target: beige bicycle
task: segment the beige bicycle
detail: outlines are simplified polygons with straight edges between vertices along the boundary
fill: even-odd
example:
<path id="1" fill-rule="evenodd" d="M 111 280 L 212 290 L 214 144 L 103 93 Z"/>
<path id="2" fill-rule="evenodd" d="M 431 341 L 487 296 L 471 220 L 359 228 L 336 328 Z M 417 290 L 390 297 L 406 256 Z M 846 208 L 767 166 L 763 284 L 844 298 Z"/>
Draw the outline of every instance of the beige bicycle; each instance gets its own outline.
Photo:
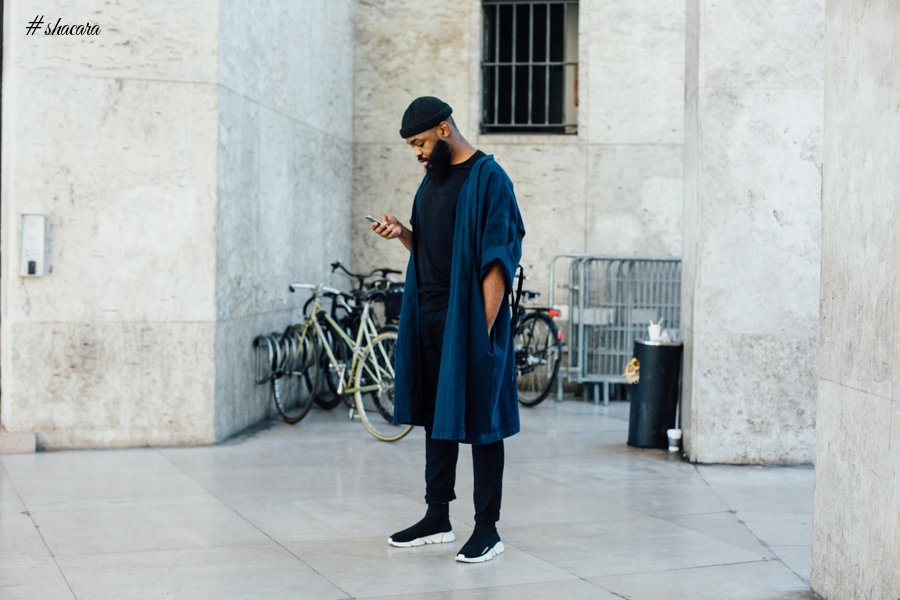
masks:
<path id="1" fill-rule="evenodd" d="M 408 434 L 413 426 L 393 424 L 394 358 L 397 336 L 396 331 L 380 331 L 372 315 L 372 302 L 384 294 L 383 290 L 374 290 L 362 298 L 354 339 L 345 328 L 320 302 L 323 294 L 339 300 L 345 296 L 343 292 L 320 284 L 295 283 L 288 286 L 291 292 L 301 289 L 311 290 L 313 296 L 307 306 L 307 315 L 303 322 L 289 327 L 283 335 L 292 358 L 286 361 L 293 369 L 273 382 L 290 377 L 275 387 L 276 407 L 283 406 L 294 412 L 301 411 L 304 416 L 318 395 L 328 390 L 353 401 L 349 413 L 351 418 L 358 416 L 370 434 L 382 441 L 396 441 Z M 294 390 L 292 398 L 282 397 L 288 390 Z"/>

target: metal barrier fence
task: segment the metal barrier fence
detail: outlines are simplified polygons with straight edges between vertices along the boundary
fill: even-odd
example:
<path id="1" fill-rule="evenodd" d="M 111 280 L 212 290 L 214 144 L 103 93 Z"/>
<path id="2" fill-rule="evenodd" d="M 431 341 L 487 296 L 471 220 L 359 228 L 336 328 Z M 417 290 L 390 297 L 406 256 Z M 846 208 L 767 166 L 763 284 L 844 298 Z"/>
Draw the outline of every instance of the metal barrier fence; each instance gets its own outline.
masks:
<path id="1" fill-rule="evenodd" d="M 562 400 L 562 378 L 593 387 L 595 402 L 599 403 L 599 385 L 603 383 L 603 401 L 609 403 L 609 383 L 625 383 L 624 370 L 633 353 L 634 338 L 647 339 L 647 326 L 664 318 L 663 329 L 679 329 L 680 323 L 681 257 L 595 254 L 562 254 L 554 257 L 550 273 L 550 306 L 566 306 L 566 361 L 561 365 L 557 399 Z M 569 259 L 568 284 L 556 286 L 557 262 L 562 259 Z M 554 296 L 557 288 L 569 291 L 566 305 Z"/>

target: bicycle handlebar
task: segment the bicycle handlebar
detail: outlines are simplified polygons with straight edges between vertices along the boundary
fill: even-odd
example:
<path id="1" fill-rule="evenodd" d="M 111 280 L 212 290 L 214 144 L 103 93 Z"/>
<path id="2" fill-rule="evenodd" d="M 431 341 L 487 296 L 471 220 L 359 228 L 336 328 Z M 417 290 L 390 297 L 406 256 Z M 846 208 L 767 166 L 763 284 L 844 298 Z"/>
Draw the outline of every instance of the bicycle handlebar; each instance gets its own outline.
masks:
<path id="1" fill-rule="evenodd" d="M 358 286 L 361 290 L 365 283 L 365 280 L 380 274 L 381 278 L 385 278 L 390 274 L 400 274 L 401 271 L 389 268 L 379 268 L 372 270 L 369 274 L 354 273 L 349 271 L 343 264 L 338 261 L 331 263 L 332 273 L 339 269 L 351 278 L 355 278 L 358 282 Z"/>
<path id="2" fill-rule="evenodd" d="M 298 283 L 289 284 L 289 291 L 293 293 L 298 289 L 307 289 L 312 290 L 314 295 L 322 294 L 337 299 L 348 310 L 352 310 L 351 305 L 346 301 L 351 300 L 358 300 L 358 294 L 345 292 L 322 284 Z M 363 302 L 370 302 L 374 299 L 379 297 L 386 298 L 387 294 L 384 290 L 376 289 L 363 294 L 361 298 Z"/>
<path id="3" fill-rule="evenodd" d="M 318 294 L 324 292 L 327 294 L 336 295 L 344 295 L 341 291 L 322 284 L 294 283 L 289 285 L 289 290 L 292 294 L 298 289 L 306 289 L 313 290 L 314 294 Z"/>

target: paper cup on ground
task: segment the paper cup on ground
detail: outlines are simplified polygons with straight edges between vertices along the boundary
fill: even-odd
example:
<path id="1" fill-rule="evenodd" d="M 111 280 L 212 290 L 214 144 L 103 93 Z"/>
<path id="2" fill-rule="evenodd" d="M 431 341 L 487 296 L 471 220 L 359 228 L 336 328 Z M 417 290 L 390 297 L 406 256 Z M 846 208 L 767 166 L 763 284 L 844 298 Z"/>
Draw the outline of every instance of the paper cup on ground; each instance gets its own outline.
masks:
<path id="1" fill-rule="evenodd" d="M 681 445 L 682 433 L 682 429 L 667 429 L 668 443 L 668 452 L 679 452 Z"/>

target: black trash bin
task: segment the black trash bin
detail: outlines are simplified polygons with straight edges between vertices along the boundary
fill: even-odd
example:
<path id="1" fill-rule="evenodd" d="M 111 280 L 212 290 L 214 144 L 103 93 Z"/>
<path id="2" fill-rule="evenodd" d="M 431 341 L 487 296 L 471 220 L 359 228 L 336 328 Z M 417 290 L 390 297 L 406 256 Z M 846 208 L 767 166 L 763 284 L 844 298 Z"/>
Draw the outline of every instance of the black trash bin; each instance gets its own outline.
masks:
<path id="1" fill-rule="evenodd" d="M 633 387 L 630 406 L 628 445 L 645 448 L 668 448 L 667 429 L 676 427 L 676 415 L 679 395 L 683 346 L 683 342 L 667 342 L 634 340 L 634 356 L 639 362 L 639 380 Z"/>

